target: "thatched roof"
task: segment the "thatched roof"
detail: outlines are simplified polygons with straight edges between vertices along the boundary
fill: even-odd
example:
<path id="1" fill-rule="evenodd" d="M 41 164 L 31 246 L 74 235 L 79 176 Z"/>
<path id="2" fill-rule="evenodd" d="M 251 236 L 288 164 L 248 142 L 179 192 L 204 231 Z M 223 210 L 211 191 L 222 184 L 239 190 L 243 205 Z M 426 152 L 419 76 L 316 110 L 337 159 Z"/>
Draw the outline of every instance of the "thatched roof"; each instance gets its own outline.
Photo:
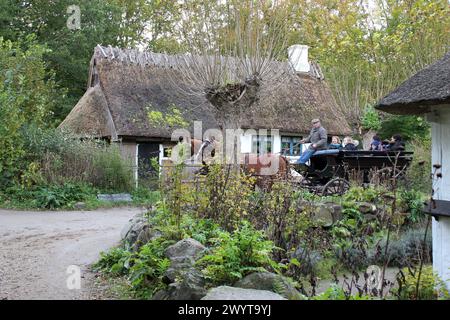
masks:
<path id="1" fill-rule="evenodd" d="M 212 111 L 213 107 L 205 97 L 197 95 L 188 95 L 174 86 L 173 77 L 169 79 L 167 68 L 176 61 L 172 56 L 161 54 L 97 46 L 92 57 L 87 91 L 60 126 L 82 135 L 87 134 L 113 138 L 124 137 L 170 138 L 173 128 L 150 123 L 148 119 L 148 110 L 166 112 L 173 106 L 180 110 L 187 121 L 192 124 L 194 120 L 202 121 L 204 130 L 219 127 Z M 311 72 L 306 74 L 293 73 L 286 79 L 286 83 L 262 98 L 242 115 L 241 128 L 257 128 L 278 129 L 283 132 L 302 133 L 309 132 L 311 118 L 321 118 L 324 126 L 330 134 L 349 134 L 351 131 L 332 95 L 317 64 L 312 64 Z M 184 84 L 181 73 L 178 86 Z"/>
<path id="2" fill-rule="evenodd" d="M 450 104 L 450 51 L 443 56 L 443 58 L 423 69 L 404 82 L 397 88 L 381 100 L 376 107 L 377 109 L 391 113 L 400 114 L 422 114 L 430 111 L 431 106 L 440 106 Z"/>

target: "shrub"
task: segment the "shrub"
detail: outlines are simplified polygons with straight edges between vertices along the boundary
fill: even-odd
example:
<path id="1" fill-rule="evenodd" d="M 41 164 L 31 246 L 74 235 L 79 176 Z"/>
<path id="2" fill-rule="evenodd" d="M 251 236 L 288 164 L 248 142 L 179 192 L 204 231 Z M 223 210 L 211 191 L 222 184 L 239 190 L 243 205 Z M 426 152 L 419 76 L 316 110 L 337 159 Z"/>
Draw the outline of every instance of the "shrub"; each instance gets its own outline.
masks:
<path id="1" fill-rule="evenodd" d="M 217 241 L 217 246 L 213 248 L 211 253 L 198 260 L 198 264 L 204 268 L 203 271 L 206 277 L 214 283 L 221 284 L 232 284 L 237 280 L 252 272 L 259 271 L 264 271 L 268 269 L 279 271 L 279 265 L 271 259 L 272 253 L 275 248 L 272 242 L 267 240 L 262 231 L 257 231 L 247 222 L 243 222 L 240 227 L 232 233 L 225 232 L 221 232 Z"/>
<path id="2" fill-rule="evenodd" d="M 0 83 L 0 186 L 11 185 L 14 179 L 20 176 L 22 170 L 26 169 L 28 164 L 24 159 L 27 153 L 24 147 L 26 140 L 21 134 L 21 129 L 27 122 L 43 127 L 48 125 L 52 109 L 58 104 L 58 100 L 64 95 L 64 91 L 57 92 L 57 86 L 54 80 L 54 73 L 48 69 L 43 56 L 49 52 L 47 48 L 37 43 L 34 35 L 30 35 L 25 38 L 16 42 L 0 39 Z"/>
<path id="3" fill-rule="evenodd" d="M 86 200 L 94 197 L 97 192 L 97 190 L 88 185 L 84 184 L 65 183 L 61 185 L 50 185 L 34 186 L 30 188 L 27 188 L 17 185 L 7 188 L 3 193 L 2 203 L 11 203 L 14 207 L 25 208 L 55 209 L 63 207 L 70 207 L 77 202 Z"/>
<path id="4" fill-rule="evenodd" d="M 401 202 L 405 209 L 408 213 L 407 220 L 411 223 L 416 223 L 420 221 L 424 218 L 423 208 L 424 204 L 424 198 L 422 193 L 413 189 L 409 190 L 405 190 L 401 191 L 400 196 Z"/>
<path id="5" fill-rule="evenodd" d="M 131 260 L 132 256 L 131 252 L 123 248 L 113 248 L 106 252 L 101 252 L 99 261 L 94 264 L 94 269 L 104 271 L 102 272 L 108 273 L 114 275 L 123 275 L 127 273 L 130 267 Z"/>
<path id="6" fill-rule="evenodd" d="M 140 204 L 144 204 L 148 205 L 151 204 L 155 204 L 159 201 L 161 196 L 159 191 L 153 191 L 146 187 L 138 187 L 133 190 L 131 194 L 134 202 Z"/>
<path id="7" fill-rule="evenodd" d="M 389 258 L 389 265 L 392 266 L 402 267 L 415 265 L 419 263 L 421 258 L 426 264 L 431 261 L 432 240 L 431 236 L 431 232 L 428 232 L 426 242 L 424 247 L 423 241 L 425 229 L 410 229 L 400 235 L 399 239 L 390 241 L 386 258 L 384 254 L 384 249 L 379 252 L 372 251 L 370 254 L 372 263 L 378 264 L 383 263 Z M 382 240 L 378 247 L 385 248 L 386 244 L 386 240 Z"/>
<path id="8" fill-rule="evenodd" d="M 81 139 L 69 133 L 56 129 L 41 129 L 35 126 L 32 125 L 22 128 L 22 134 L 25 138 L 26 143 L 24 145 L 27 155 L 28 161 L 34 163 L 39 167 L 39 171 L 45 181 L 50 184 L 62 184 L 66 182 L 83 183 L 87 183 L 106 191 L 130 191 L 134 188 L 133 169 L 132 165 L 129 161 L 122 158 L 119 148 L 116 144 L 109 144 L 105 141 L 97 139 L 89 138 Z"/>
<path id="9" fill-rule="evenodd" d="M 183 238 L 192 238 L 198 241 L 204 245 L 210 244 L 213 240 L 219 236 L 221 230 L 219 225 L 215 223 L 209 219 L 198 219 L 194 218 L 190 215 L 184 215 L 182 219 L 181 225 L 182 235 Z"/>
<path id="10" fill-rule="evenodd" d="M 133 257 L 132 264 L 129 270 L 129 279 L 138 297 L 143 298 L 149 298 L 157 291 L 166 287 L 162 280 L 164 274 L 170 265 L 170 260 L 165 257 L 164 254 L 165 249 L 173 242 L 158 238 L 147 243 L 140 248 L 136 256 Z"/>
<path id="11" fill-rule="evenodd" d="M 419 272 L 416 270 L 414 273 L 406 268 L 402 270 L 402 276 L 398 277 L 399 287 L 396 292 L 397 295 L 400 300 L 424 300 L 449 299 L 449 293 L 444 282 L 434 273 L 431 266 L 426 266 L 422 268 L 422 273 L 420 277 L 420 283 L 418 289 L 418 297 L 416 293 Z"/>
<path id="12" fill-rule="evenodd" d="M 411 142 L 411 146 L 414 153 L 412 162 L 406 173 L 405 188 L 418 190 L 425 193 L 430 193 L 432 187 L 431 170 L 432 165 L 431 162 L 431 141 L 430 137 L 425 139 L 416 139 Z"/>
<path id="13" fill-rule="evenodd" d="M 163 238 L 159 238 L 151 241 L 140 247 L 139 252 L 132 252 L 126 248 L 115 248 L 111 249 L 106 253 L 102 252 L 100 260 L 94 265 L 94 269 L 100 271 L 104 272 L 113 276 L 125 276 L 129 280 L 136 297 L 147 299 L 151 297 L 156 291 L 165 287 L 162 278 L 170 264 L 170 260 L 164 256 L 164 252 L 167 247 L 173 243 L 173 241 L 168 241 Z"/>

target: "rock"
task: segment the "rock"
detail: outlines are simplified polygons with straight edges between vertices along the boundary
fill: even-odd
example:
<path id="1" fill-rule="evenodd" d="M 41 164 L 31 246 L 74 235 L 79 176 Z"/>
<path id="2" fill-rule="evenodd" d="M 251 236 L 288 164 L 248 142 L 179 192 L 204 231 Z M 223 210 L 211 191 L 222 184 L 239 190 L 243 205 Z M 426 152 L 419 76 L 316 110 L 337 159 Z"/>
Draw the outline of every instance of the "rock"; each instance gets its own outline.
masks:
<path id="1" fill-rule="evenodd" d="M 334 222 L 333 215 L 333 209 L 332 207 L 325 204 L 319 204 L 321 205 L 317 206 L 315 211 L 312 216 L 312 219 L 321 226 L 326 227 L 330 227 L 333 223 Z"/>
<path id="2" fill-rule="evenodd" d="M 151 298 L 154 300 L 199 300 L 206 295 L 207 291 L 204 287 L 205 285 L 205 280 L 201 272 L 194 268 L 190 268 L 179 275 L 178 281 L 173 283 L 169 284 L 168 288 L 162 292 L 158 292 Z"/>
<path id="3" fill-rule="evenodd" d="M 131 202 L 132 200 L 132 198 L 130 194 L 125 193 L 121 193 L 119 194 L 99 194 L 97 195 L 97 199 L 102 201 L 119 202 Z"/>
<path id="4" fill-rule="evenodd" d="M 343 219 L 343 212 L 342 214 L 343 209 L 342 206 L 337 204 L 331 203 L 333 219 L 334 224 L 335 223 Z"/>
<path id="5" fill-rule="evenodd" d="M 358 205 L 358 209 L 361 213 L 366 214 L 373 214 L 377 212 L 377 208 L 374 204 L 366 202 L 356 204 Z"/>
<path id="6" fill-rule="evenodd" d="M 200 300 L 287 300 L 280 295 L 266 290 L 247 289 L 226 286 L 221 286 L 212 289 L 208 291 L 207 295 Z"/>
<path id="7" fill-rule="evenodd" d="M 192 257 L 194 260 L 200 257 L 204 253 L 206 249 L 201 243 L 196 240 L 191 238 L 187 238 L 180 241 L 175 244 L 168 247 L 165 252 L 166 257 L 170 259 L 184 257 Z"/>
<path id="8" fill-rule="evenodd" d="M 84 202 L 78 202 L 74 204 L 74 208 L 78 210 L 80 210 L 85 209 L 86 205 Z"/>
<path id="9" fill-rule="evenodd" d="M 206 251 L 206 249 L 201 243 L 196 240 L 189 238 L 182 240 L 171 246 L 166 249 L 165 253 L 166 257 L 170 259 L 171 263 L 169 267 L 164 276 L 164 280 L 168 283 L 174 282 L 179 275 L 189 270 L 194 266 L 196 260 L 200 258 Z"/>
<path id="10" fill-rule="evenodd" d="M 121 240 L 131 246 L 133 246 L 137 240 L 140 234 L 144 229 L 149 227 L 148 219 L 146 218 L 145 217 L 145 213 L 140 213 L 136 215 L 131 219 L 129 221 L 124 227 L 121 232 Z"/>
<path id="11" fill-rule="evenodd" d="M 364 217 L 365 220 L 369 222 L 369 221 L 373 221 L 377 219 L 377 216 L 373 214 L 365 214 Z"/>
<path id="12" fill-rule="evenodd" d="M 279 294 L 285 298 L 291 300 L 300 300 L 304 298 L 285 277 L 273 273 L 267 272 L 255 272 L 244 277 L 234 284 L 234 287 L 249 289 L 266 290 L 274 292 Z"/>
<path id="13" fill-rule="evenodd" d="M 296 259 L 300 262 L 301 266 L 301 271 L 305 274 L 309 274 L 314 271 L 318 264 L 322 259 L 322 255 L 318 251 L 314 250 L 306 250 L 302 247 L 298 247 L 295 252 L 291 255 L 291 257 Z"/>
<path id="14" fill-rule="evenodd" d="M 163 277 L 163 281 L 168 284 L 168 288 L 162 292 L 157 292 L 153 298 L 154 299 L 183 300 L 197 300 L 206 295 L 205 283 L 205 279 L 202 273 L 195 268 L 195 261 L 199 258 L 206 252 L 206 248 L 199 242 L 193 239 L 189 238 L 180 241 L 166 249 L 165 256 L 170 259 L 170 265 Z"/>
<path id="15" fill-rule="evenodd" d="M 132 243 L 132 249 L 135 251 L 139 250 L 141 246 L 142 246 L 149 242 L 158 238 L 162 237 L 163 234 L 158 230 L 156 230 L 152 229 L 150 225 L 148 223 L 144 223 L 141 230 L 138 235 L 134 243 Z"/>

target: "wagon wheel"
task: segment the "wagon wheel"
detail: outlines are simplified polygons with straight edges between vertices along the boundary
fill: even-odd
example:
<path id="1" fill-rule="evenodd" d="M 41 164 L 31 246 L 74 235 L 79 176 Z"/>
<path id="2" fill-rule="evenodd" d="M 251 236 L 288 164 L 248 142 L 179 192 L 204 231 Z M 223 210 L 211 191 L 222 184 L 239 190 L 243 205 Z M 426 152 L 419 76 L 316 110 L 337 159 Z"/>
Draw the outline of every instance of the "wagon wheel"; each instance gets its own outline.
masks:
<path id="1" fill-rule="evenodd" d="M 346 180 L 342 178 L 336 178 L 331 180 L 323 186 L 322 191 L 322 195 L 326 196 L 331 195 L 343 195 L 350 187 L 350 183 Z"/>

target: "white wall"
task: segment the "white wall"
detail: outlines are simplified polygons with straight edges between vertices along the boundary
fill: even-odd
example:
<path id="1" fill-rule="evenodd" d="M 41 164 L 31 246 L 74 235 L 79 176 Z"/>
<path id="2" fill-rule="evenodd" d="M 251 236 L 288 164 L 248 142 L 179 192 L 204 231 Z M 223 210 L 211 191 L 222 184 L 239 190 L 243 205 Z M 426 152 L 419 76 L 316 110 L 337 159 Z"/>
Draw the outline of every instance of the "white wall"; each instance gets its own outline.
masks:
<path id="1" fill-rule="evenodd" d="M 445 108 L 440 107 L 426 117 L 431 122 L 432 140 L 432 164 L 438 164 L 442 165 L 441 173 L 443 178 L 437 179 L 432 183 L 435 191 L 434 199 L 439 200 L 443 200 L 450 201 L 450 105 Z M 433 268 L 447 285 L 450 290 L 450 218 L 444 217 L 439 217 L 439 221 L 433 218 L 432 224 L 433 246 Z"/>
<path id="2" fill-rule="evenodd" d="M 251 153 L 252 151 L 252 136 L 258 134 L 258 130 L 253 130 L 249 129 L 251 130 L 246 130 L 242 136 L 241 134 L 241 153 Z M 273 153 L 280 153 L 281 151 L 281 138 L 280 134 L 277 134 L 273 133 L 269 130 L 267 130 L 267 135 L 272 135 L 274 136 L 273 147 Z"/>

